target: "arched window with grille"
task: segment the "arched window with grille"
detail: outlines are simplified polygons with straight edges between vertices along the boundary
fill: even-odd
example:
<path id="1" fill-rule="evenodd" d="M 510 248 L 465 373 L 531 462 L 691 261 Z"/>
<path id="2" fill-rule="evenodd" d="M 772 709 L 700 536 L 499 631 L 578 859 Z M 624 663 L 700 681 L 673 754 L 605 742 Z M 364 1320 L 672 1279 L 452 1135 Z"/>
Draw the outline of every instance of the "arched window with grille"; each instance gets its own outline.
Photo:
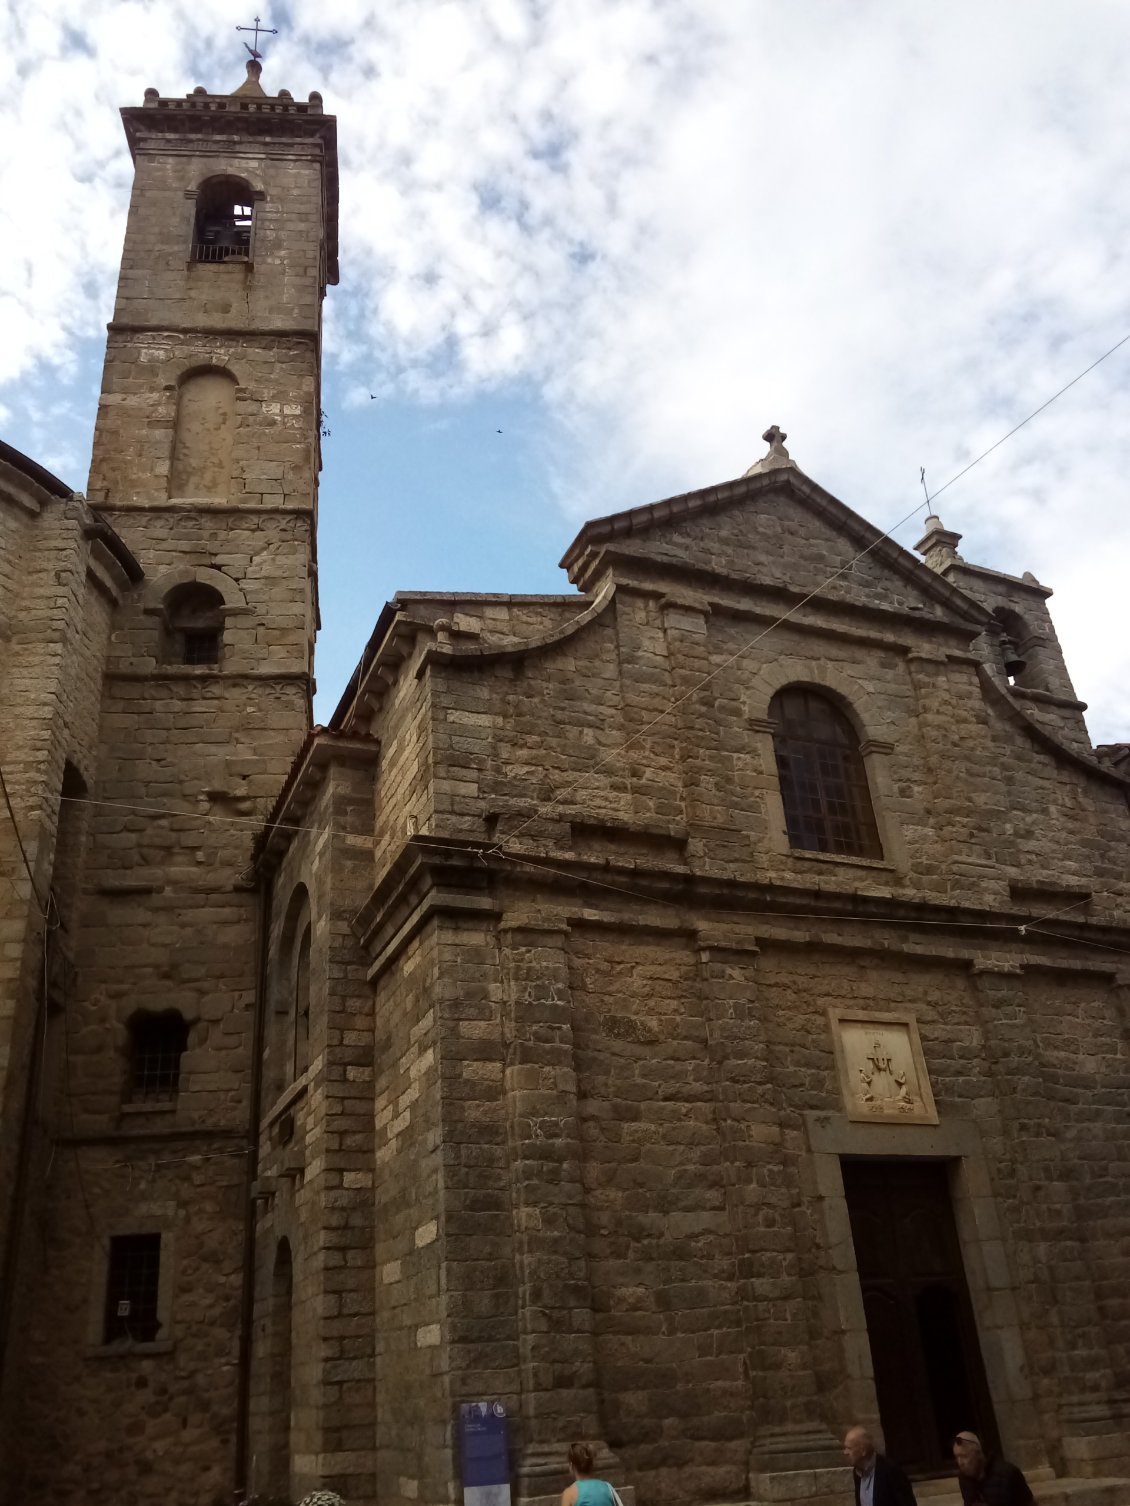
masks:
<path id="1" fill-rule="evenodd" d="M 307 921 L 299 942 L 294 963 L 294 998 L 293 1077 L 296 1081 L 307 1069 L 309 1061 L 310 1021 L 310 971 L 312 928 L 311 923 Z"/>
<path id="2" fill-rule="evenodd" d="M 230 176 L 219 176 L 207 180 L 198 188 L 192 250 L 192 261 L 208 263 L 235 261 L 248 262 L 251 257 L 254 210 L 252 191 L 246 180 Z"/>
<path id="3" fill-rule="evenodd" d="M 273 951 L 271 977 L 272 1005 L 265 1048 L 265 1072 L 272 1091 L 278 1095 L 306 1072 L 310 1061 L 312 919 L 309 892 L 300 881 L 289 896 Z"/>
<path id="4" fill-rule="evenodd" d="M 777 693 L 770 704 L 769 717 L 774 724 L 773 740 L 789 845 L 797 850 L 881 860 L 883 855 L 859 739 L 850 720 L 831 697 L 807 686 L 789 686 Z"/>
<path id="5" fill-rule="evenodd" d="M 164 638 L 162 659 L 167 663 L 201 666 L 218 666 L 221 660 L 224 618 L 224 600 L 214 587 L 196 582 L 189 582 L 171 589 L 164 601 Z"/>
<path id="6" fill-rule="evenodd" d="M 179 1091 L 182 1058 L 187 1047 L 189 1026 L 177 1010 L 156 1012 L 139 1012 L 129 1020 L 128 1069 L 126 1099 L 132 1103 L 169 1103 L 175 1101 Z"/>

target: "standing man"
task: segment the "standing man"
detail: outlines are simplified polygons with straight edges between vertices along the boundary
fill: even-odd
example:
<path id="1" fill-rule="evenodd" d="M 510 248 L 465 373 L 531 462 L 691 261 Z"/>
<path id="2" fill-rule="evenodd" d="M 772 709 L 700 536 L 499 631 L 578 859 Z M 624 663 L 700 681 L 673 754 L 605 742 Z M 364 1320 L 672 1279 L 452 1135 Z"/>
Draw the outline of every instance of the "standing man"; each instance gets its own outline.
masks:
<path id="1" fill-rule="evenodd" d="M 847 1431 L 843 1446 L 844 1456 L 852 1467 L 856 1506 L 918 1506 L 910 1481 L 901 1469 L 876 1450 L 873 1438 L 866 1428 L 856 1425 Z"/>
<path id="2" fill-rule="evenodd" d="M 986 1455 L 978 1435 L 963 1430 L 954 1438 L 953 1451 L 959 1474 L 959 1482 L 964 1506 L 1029 1506 L 1035 1499 L 1022 1471 L 999 1455 Z"/>

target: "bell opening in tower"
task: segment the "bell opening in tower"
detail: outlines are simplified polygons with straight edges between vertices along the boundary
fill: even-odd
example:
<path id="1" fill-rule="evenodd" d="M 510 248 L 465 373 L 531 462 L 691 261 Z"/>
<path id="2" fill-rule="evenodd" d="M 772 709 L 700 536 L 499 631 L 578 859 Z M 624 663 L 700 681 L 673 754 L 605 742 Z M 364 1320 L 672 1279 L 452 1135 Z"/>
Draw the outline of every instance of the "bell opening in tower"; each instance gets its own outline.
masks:
<path id="1" fill-rule="evenodd" d="M 192 258 L 195 262 L 214 263 L 229 261 L 250 261 L 254 212 L 250 185 L 238 178 L 225 176 L 207 180 L 199 189 L 193 239 Z"/>

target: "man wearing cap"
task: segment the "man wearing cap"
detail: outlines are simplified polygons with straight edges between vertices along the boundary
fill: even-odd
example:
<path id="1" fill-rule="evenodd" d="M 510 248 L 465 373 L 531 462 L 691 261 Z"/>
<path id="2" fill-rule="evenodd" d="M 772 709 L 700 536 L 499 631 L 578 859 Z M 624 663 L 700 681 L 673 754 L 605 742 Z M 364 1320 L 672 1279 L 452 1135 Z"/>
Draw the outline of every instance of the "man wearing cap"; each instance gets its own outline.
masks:
<path id="1" fill-rule="evenodd" d="M 1035 1499 L 1021 1470 L 1000 1456 L 986 1453 L 978 1436 L 970 1431 L 961 1431 L 954 1438 L 953 1449 L 964 1506 L 1029 1506 Z"/>
<path id="2" fill-rule="evenodd" d="M 915 1495 L 909 1479 L 898 1466 L 877 1451 L 872 1437 L 867 1428 L 857 1425 L 850 1428 L 844 1439 L 843 1454 L 852 1467 L 856 1506 L 917 1506 Z"/>

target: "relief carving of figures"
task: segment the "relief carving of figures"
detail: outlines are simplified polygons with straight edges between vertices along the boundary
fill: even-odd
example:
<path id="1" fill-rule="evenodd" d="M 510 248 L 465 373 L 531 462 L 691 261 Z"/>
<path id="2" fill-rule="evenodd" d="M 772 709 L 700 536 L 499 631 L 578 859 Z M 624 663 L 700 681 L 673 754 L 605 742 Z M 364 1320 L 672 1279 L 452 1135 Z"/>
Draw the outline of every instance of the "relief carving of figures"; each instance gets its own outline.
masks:
<path id="1" fill-rule="evenodd" d="M 906 1124 L 938 1124 L 938 1117 L 915 1017 L 912 1013 L 874 1012 L 866 1008 L 857 1011 L 848 1007 L 832 1006 L 829 1014 L 842 1098 L 848 1117 L 857 1121 L 896 1120 Z"/>
<path id="2" fill-rule="evenodd" d="M 858 1098 L 862 1104 L 879 1111 L 892 1108 L 901 1113 L 913 1113 L 918 1105 L 908 1086 L 907 1072 L 895 1067 L 893 1053 L 880 1038 L 876 1038 L 863 1064 L 859 1068 L 859 1081 Z"/>

